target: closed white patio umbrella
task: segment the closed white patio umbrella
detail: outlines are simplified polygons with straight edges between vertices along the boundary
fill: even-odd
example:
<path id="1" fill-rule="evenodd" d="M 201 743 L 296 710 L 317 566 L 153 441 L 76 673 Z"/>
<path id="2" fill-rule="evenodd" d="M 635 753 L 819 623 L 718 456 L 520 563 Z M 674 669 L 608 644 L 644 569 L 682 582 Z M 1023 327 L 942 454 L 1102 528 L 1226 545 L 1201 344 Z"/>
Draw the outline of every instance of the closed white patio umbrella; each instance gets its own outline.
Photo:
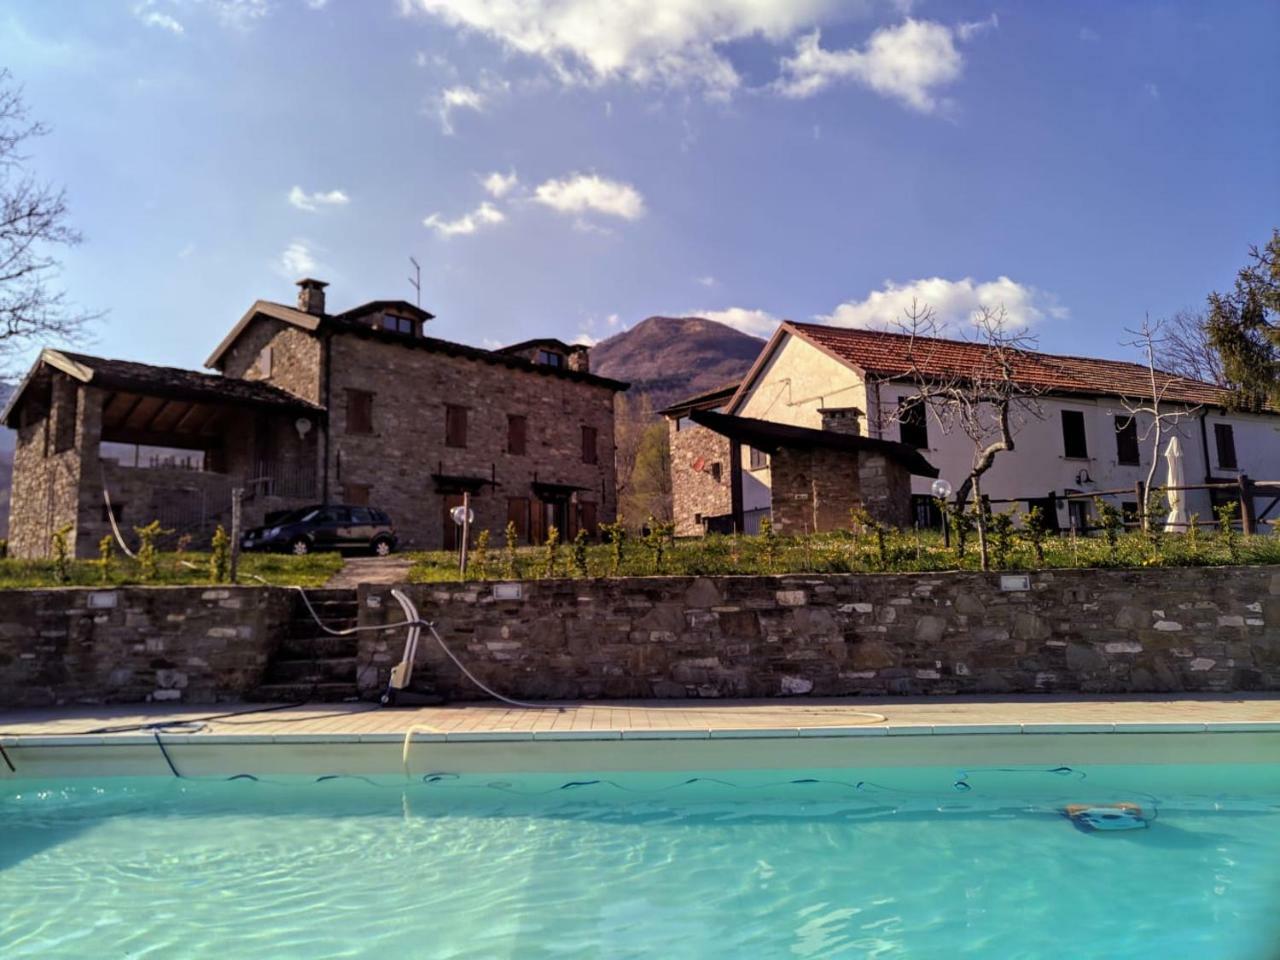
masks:
<path id="1" fill-rule="evenodd" d="M 1185 472 L 1182 449 L 1179 438 L 1175 435 L 1170 440 L 1163 452 L 1167 462 L 1167 473 L 1166 486 L 1170 488 L 1179 488 L 1185 486 Z M 1188 528 L 1188 518 L 1186 508 L 1187 499 L 1186 492 L 1180 489 L 1169 489 L 1166 494 L 1171 508 L 1164 526 L 1165 532 L 1185 532 Z"/>

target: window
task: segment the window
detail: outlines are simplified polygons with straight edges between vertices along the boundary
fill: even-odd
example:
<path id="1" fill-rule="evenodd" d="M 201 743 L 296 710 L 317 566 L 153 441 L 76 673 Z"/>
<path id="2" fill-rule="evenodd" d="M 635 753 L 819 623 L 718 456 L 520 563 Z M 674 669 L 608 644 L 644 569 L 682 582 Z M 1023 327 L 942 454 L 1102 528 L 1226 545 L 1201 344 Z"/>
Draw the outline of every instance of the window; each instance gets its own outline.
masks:
<path id="1" fill-rule="evenodd" d="M 720 462 L 715 462 L 711 464 L 710 471 L 711 476 L 714 482 L 719 483 L 722 477 L 722 468 Z"/>
<path id="2" fill-rule="evenodd" d="M 597 428 L 590 426 L 582 426 L 582 462 L 586 464 L 594 464 L 598 463 L 598 455 Z"/>
<path id="3" fill-rule="evenodd" d="M 346 432 L 350 434 L 373 434 L 372 413 L 374 394 L 364 390 L 347 389 Z"/>
<path id="4" fill-rule="evenodd" d="M 349 483 L 344 483 L 343 488 L 343 499 L 347 504 L 356 505 L 363 507 L 368 505 L 370 488 L 369 484 Z M 360 522 L 370 522 L 368 521 L 357 521 Z"/>
<path id="5" fill-rule="evenodd" d="M 562 354 L 546 350 L 538 350 L 535 361 L 539 364 L 555 367 L 564 367 L 565 359 Z"/>
<path id="6" fill-rule="evenodd" d="M 1138 465 L 1140 461 L 1136 417 L 1122 417 L 1116 416 L 1115 421 L 1117 452 L 1117 463 L 1125 465 Z"/>
<path id="7" fill-rule="evenodd" d="M 373 515 L 373 511 L 365 506 L 353 506 L 351 510 L 351 517 L 353 524 L 362 525 L 371 525 L 377 522 Z"/>
<path id="8" fill-rule="evenodd" d="M 467 408 L 455 405 L 446 404 L 446 435 L 445 440 L 447 446 L 462 448 L 467 447 Z"/>
<path id="9" fill-rule="evenodd" d="M 765 468 L 768 464 L 768 459 L 765 453 L 753 447 L 749 447 L 749 469 L 756 470 Z"/>
<path id="10" fill-rule="evenodd" d="M 384 314 L 382 318 L 382 325 L 383 329 L 393 332 L 412 335 L 415 331 L 415 327 L 413 319 L 391 314 Z"/>
<path id="11" fill-rule="evenodd" d="M 508 415 L 508 436 L 507 453 L 515 455 L 524 455 L 527 450 L 527 418 L 522 415 Z"/>
<path id="12" fill-rule="evenodd" d="M 1225 469 L 1236 469 L 1238 465 L 1232 425 L 1223 423 L 1215 423 L 1214 428 L 1219 467 Z"/>
<path id="13" fill-rule="evenodd" d="M 927 449 L 929 445 L 927 423 L 927 408 L 925 403 L 920 397 L 904 397 L 899 399 L 898 417 L 901 443 L 919 449 Z"/>
<path id="14" fill-rule="evenodd" d="M 1069 459 L 1088 459 L 1088 454 L 1085 429 L 1084 416 L 1082 411 L 1062 410 L 1061 416 L 1064 456 Z"/>

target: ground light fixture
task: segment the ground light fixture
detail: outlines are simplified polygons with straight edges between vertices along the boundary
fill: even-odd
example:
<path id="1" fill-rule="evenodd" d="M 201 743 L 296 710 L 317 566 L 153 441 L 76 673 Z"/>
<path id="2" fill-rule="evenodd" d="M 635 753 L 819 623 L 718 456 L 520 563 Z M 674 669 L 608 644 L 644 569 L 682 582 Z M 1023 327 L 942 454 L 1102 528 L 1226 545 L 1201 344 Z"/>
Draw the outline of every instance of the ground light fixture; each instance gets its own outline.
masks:
<path id="1" fill-rule="evenodd" d="M 932 495 L 937 499 L 944 502 L 949 498 L 952 492 L 952 487 L 949 481 L 940 477 L 933 481 L 931 488 Z M 944 512 L 942 520 L 944 539 L 944 547 L 950 548 L 949 526 Z"/>

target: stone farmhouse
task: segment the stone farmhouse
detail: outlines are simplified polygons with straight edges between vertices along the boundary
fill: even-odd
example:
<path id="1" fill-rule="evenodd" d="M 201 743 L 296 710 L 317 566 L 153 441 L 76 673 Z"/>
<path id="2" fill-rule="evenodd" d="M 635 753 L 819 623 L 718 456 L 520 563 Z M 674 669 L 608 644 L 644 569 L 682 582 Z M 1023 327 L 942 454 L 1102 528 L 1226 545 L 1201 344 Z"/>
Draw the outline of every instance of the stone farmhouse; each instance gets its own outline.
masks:
<path id="1" fill-rule="evenodd" d="M 104 491 L 117 524 L 125 531 L 158 518 L 165 527 L 206 537 L 216 523 L 229 523 L 232 489 L 244 489 L 244 526 L 262 523 L 270 514 L 319 502 L 374 506 L 391 514 L 404 548 L 453 549 L 460 536 L 448 513 L 468 495 L 475 515 L 474 532 L 489 528 L 498 544 L 509 520 L 526 542 L 541 542 L 553 523 L 566 539 L 615 518 L 614 397 L 628 385 L 589 372 L 589 350 L 553 339 L 531 340 L 493 351 L 428 336 L 432 314 L 400 300 L 377 300 L 334 314 L 326 312 L 325 282 L 302 279 L 296 306 L 260 300 L 251 306 L 207 359 L 210 374 L 45 349 L 14 394 L 0 420 L 17 431 L 9 545 L 15 557 L 46 556 L 55 530 L 67 528 L 77 556 L 91 556 L 112 528 Z"/>
<path id="2" fill-rule="evenodd" d="M 760 518 L 778 510 L 778 458 L 767 450 L 735 442 L 731 431 L 703 426 L 706 412 L 815 430 L 835 429 L 902 444 L 922 454 L 957 490 L 970 470 L 974 445 L 961 431 L 947 431 L 919 401 L 908 358 L 911 339 L 901 334 L 789 322 L 780 325 L 742 381 L 674 404 L 666 410 L 671 438 L 676 532 L 688 535 L 707 530 L 757 530 Z M 1089 497 L 1065 500 L 1066 495 L 1135 487 L 1144 478 L 1156 452 L 1147 415 L 1131 417 L 1125 404 L 1138 405 L 1151 397 L 1150 370 L 1137 363 L 1026 352 L 1014 375 L 1041 391 L 1033 405 L 1025 405 L 1015 416 L 1015 451 L 1001 454 L 983 480 L 983 493 L 994 500 L 1020 501 L 1023 508 L 1039 504 L 1059 529 L 1089 527 L 1092 508 Z M 1259 480 L 1280 480 L 1280 415 L 1271 409 L 1248 412 L 1231 409 L 1223 391 L 1214 385 L 1161 374 L 1164 408 L 1187 412 L 1173 429 L 1181 439 L 1187 483 L 1231 483 L 1244 476 Z M 939 377 L 961 372 L 980 359 L 981 347 L 961 341 L 935 340 L 927 354 Z M 931 499 L 928 471 L 912 470 L 910 512 L 904 525 L 934 526 L 941 522 Z M 1214 503 L 1237 497 L 1227 490 L 1188 492 L 1188 510 L 1210 521 Z M 1277 517 L 1277 498 L 1270 494 L 1254 498 L 1254 514 L 1260 522 Z M 1136 494 L 1115 501 L 1126 513 L 1138 510 Z M 1163 461 L 1155 473 L 1157 484 L 1165 480 Z"/>

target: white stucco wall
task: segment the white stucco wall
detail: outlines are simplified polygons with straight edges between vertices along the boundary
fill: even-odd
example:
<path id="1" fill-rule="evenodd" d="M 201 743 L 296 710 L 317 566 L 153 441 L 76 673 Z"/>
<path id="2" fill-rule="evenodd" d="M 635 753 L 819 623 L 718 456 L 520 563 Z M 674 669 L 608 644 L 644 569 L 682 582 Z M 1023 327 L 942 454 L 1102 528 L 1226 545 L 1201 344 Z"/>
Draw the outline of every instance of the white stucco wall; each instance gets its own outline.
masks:
<path id="1" fill-rule="evenodd" d="M 768 362 L 750 388 L 729 412 L 734 415 L 818 429 L 822 426 L 821 410 L 825 407 L 835 408 L 856 407 L 866 411 L 866 386 L 853 370 L 803 341 L 784 333 Z M 748 511 L 770 507 L 770 474 L 768 466 L 754 470 L 750 469 L 750 451 L 744 447 L 742 452 L 743 510 Z"/>
<path id="2" fill-rule="evenodd" d="M 983 492 L 994 499 L 1035 497 L 1055 493 L 1131 488 L 1145 478 L 1153 455 L 1154 436 L 1149 436 L 1150 418 L 1139 416 L 1140 465 L 1118 464 L 1114 420 L 1129 417 L 1119 398 L 1047 397 L 1038 399 L 1039 416 L 1026 409 L 1016 418 L 1015 451 L 998 455 L 994 467 L 983 477 Z M 915 394 L 910 382 L 873 384 L 870 393 L 858 373 L 797 337 L 784 335 L 774 354 L 731 413 L 738 415 L 815 428 L 821 427 L 821 408 L 856 406 L 868 412 L 866 433 L 894 440 L 900 439 L 899 425 L 880 416 L 879 409 L 894 410 L 900 398 Z M 1183 419 L 1176 429 L 1182 443 L 1187 483 L 1201 483 L 1210 474 L 1217 480 L 1231 480 L 1243 472 L 1257 480 L 1280 480 L 1280 416 L 1204 410 Z M 957 489 L 969 471 L 974 449 L 972 441 L 956 428 L 948 434 L 932 415 L 929 422 L 929 447 L 921 452 Z M 1061 412 L 1066 409 L 1083 412 L 1088 455 L 1087 459 L 1068 459 L 1064 454 Z M 769 469 L 749 470 L 749 451 L 743 450 L 744 510 L 769 506 Z M 1218 462 L 1213 424 L 1221 422 L 1233 425 L 1238 469 L 1223 468 Z M 1189 493 L 1189 508 L 1206 520 L 1213 518 L 1208 492 Z M 913 492 L 929 493 L 930 479 L 914 477 Z M 1166 473 L 1162 454 L 1154 478 L 1158 485 L 1165 481 Z M 1271 494 L 1254 500 L 1259 514 L 1271 503 Z M 1207 470 L 1201 430 L 1203 417 L 1209 457 Z M 1065 503 L 1058 516 L 1063 527 L 1069 523 Z M 1280 517 L 1280 506 L 1267 517 Z M 1083 482 L 1082 471 L 1087 472 L 1090 482 Z"/>

